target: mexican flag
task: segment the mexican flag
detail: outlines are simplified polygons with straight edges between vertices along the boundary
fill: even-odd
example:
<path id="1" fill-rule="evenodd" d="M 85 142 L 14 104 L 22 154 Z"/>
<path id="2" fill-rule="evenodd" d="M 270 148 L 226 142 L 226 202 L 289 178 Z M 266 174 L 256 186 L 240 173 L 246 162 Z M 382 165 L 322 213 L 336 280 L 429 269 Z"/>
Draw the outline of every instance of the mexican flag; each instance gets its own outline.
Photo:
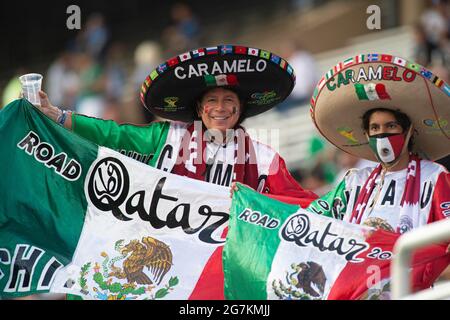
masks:
<path id="1" fill-rule="evenodd" d="M 85 140 L 53 122 L 25 100 L 17 100 L 0 111 L 0 281 L 0 297 L 14 297 L 47 292 L 75 294 L 87 299 L 187 299 L 208 296 L 209 291 L 223 291 L 223 276 L 221 272 L 221 257 L 216 253 L 225 243 L 224 231 L 227 226 L 231 201 L 228 188 L 170 174 L 141 163 L 112 150 L 98 146 Z"/>
<path id="2" fill-rule="evenodd" d="M 381 83 L 370 83 L 366 84 L 356 83 L 355 85 L 354 83 L 355 91 L 359 100 L 368 100 L 372 101 L 377 100 L 390 100 L 391 98 L 386 89 L 385 85 Z"/>
<path id="3" fill-rule="evenodd" d="M 277 299 L 300 300 L 340 299 L 382 299 L 390 297 L 390 284 L 389 271 L 393 247 L 400 234 L 392 233 L 325 217 L 261 195 L 239 184 L 239 189 L 233 196 L 227 239 L 223 254 L 223 266 L 225 278 L 225 299 Z M 415 290 L 429 287 L 440 273 L 448 264 L 445 245 L 433 245 L 415 253 L 413 260 L 412 280 Z"/>
<path id="4" fill-rule="evenodd" d="M 234 85 L 238 85 L 238 83 L 237 76 L 233 74 L 222 74 L 217 76 L 211 75 L 205 75 L 204 78 L 207 86 L 221 86 Z"/>

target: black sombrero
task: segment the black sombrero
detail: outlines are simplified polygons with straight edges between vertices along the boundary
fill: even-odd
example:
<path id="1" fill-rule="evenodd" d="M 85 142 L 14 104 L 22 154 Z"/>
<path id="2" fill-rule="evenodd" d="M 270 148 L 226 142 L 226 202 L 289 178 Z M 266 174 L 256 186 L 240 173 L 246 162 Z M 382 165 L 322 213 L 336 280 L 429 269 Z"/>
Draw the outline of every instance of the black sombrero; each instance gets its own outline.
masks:
<path id="1" fill-rule="evenodd" d="M 434 160 L 444 157 L 450 153 L 450 85 L 425 68 L 411 61 L 398 57 L 386 54 L 363 54 L 346 59 L 327 72 L 320 81 L 311 100 L 311 116 L 320 133 L 330 142 L 347 153 L 374 161 L 378 161 L 368 144 L 367 139 L 361 125 L 364 113 L 373 108 L 383 108 L 400 111 L 408 115 L 414 127 L 414 141 L 413 152 L 417 153 L 424 158 Z"/>
<path id="2" fill-rule="evenodd" d="M 295 85 L 295 75 L 293 69 L 284 59 L 265 50 L 240 46 L 225 45 L 214 47 L 200 48 L 177 56 L 159 65 L 145 80 L 141 89 L 141 101 L 148 110 L 156 115 L 167 119 L 188 122 L 194 120 L 195 110 L 195 101 L 209 88 L 220 87 L 235 88 L 244 102 L 244 116 L 249 117 L 265 112 L 287 98 Z"/>

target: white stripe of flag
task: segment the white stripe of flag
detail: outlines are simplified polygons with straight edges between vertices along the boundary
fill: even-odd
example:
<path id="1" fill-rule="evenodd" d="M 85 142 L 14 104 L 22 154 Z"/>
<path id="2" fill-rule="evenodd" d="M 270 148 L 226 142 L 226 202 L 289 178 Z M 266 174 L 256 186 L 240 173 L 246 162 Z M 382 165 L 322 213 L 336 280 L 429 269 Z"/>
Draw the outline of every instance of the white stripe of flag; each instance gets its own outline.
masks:
<path id="1" fill-rule="evenodd" d="M 216 79 L 217 86 L 224 86 L 229 84 L 227 80 L 227 75 L 218 75 L 214 78 Z"/>
<path id="2" fill-rule="evenodd" d="M 364 87 L 366 93 L 370 101 L 378 100 L 380 99 L 377 93 L 375 88 L 375 84 L 374 83 L 370 83 L 365 86 Z"/>

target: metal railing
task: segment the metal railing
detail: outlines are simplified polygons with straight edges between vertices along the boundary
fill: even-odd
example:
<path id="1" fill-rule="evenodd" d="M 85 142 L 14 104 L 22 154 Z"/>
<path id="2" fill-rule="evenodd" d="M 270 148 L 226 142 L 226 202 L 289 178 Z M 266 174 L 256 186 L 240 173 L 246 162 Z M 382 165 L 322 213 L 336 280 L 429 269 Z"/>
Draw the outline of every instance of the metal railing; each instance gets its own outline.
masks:
<path id="1" fill-rule="evenodd" d="M 410 278 L 410 267 L 413 251 L 421 247 L 434 243 L 439 243 L 450 239 L 450 218 L 442 221 L 437 222 L 426 225 L 406 233 L 400 237 L 394 247 L 394 255 L 391 266 L 392 288 L 392 298 L 396 300 L 400 299 L 415 300 L 444 299 L 450 297 L 450 281 L 446 281 L 445 283 L 438 285 L 431 289 L 423 290 L 414 294 L 411 293 Z"/>

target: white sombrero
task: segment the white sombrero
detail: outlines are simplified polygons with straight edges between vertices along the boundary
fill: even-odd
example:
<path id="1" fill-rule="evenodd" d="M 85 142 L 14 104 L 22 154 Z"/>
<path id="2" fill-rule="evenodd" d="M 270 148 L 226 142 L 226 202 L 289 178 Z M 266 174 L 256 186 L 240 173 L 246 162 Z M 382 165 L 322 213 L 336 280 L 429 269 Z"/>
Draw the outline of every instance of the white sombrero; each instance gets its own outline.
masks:
<path id="1" fill-rule="evenodd" d="M 317 128 L 326 139 L 340 149 L 353 155 L 374 161 L 378 161 L 368 145 L 367 139 L 362 128 L 362 117 L 365 112 L 374 108 L 382 108 L 398 110 L 408 115 L 415 129 L 413 151 L 426 159 L 435 160 L 443 157 L 450 153 L 450 86 L 424 67 L 401 58 L 383 54 L 368 54 L 352 57 L 338 64 L 325 75 L 320 81 L 311 100 L 311 116 Z"/>

